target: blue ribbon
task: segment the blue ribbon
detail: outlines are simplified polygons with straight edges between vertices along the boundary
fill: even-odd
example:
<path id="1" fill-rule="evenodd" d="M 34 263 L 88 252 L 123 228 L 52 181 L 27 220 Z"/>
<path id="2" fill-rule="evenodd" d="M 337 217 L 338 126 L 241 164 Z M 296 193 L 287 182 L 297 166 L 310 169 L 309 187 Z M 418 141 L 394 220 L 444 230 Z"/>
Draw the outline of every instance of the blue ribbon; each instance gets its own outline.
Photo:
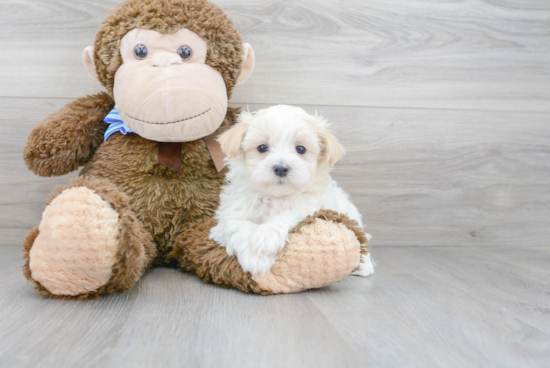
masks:
<path id="1" fill-rule="evenodd" d="M 125 124 L 122 120 L 117 110 L 114 107 L 104 120 L 105 123 L 110 124 L 106 131 L 104 137 L 104 141 L 106 141 L 110 135 L 116 132 L 120 132 L 125 135 L 129 133 L 133 133 L 133 131 L 127 126 Z"/>

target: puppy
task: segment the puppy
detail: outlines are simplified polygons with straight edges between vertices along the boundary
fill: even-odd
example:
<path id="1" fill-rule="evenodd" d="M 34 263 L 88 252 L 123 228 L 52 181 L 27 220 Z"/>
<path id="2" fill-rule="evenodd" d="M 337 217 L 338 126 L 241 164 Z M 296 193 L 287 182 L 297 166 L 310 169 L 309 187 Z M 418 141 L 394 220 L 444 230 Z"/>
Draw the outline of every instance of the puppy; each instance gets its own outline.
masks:
<path id="1" fill-rule="evenodd" d="M 345 150 L 333 134 L 329 131 L 327 122 L 322 117 L 309 115 L 302 108 L 280 105 L 261 110 L 256 113 L 243 112 L 238 118 L 237 124 L 218 138 L 230 169 L 227 175 L 227 183 L 222 190 L 219 207 L 215 216 L 218 224 L 210 230 L 210 238 L 226 248 L 228 254 L 236 256 L 243 269 L 253 274 L 264 274 L 270 270 L 287 241 L 289 232 L 308 216 L 323 208 L 345 214 L 362 226 L 362 217 L 347 195 L 329 176 L 330 168 L 345 154 Z M 362 257 L 360 267 L 353 274 L 367 276 L 373 273 L 373 264 L 369 254 Z"/>

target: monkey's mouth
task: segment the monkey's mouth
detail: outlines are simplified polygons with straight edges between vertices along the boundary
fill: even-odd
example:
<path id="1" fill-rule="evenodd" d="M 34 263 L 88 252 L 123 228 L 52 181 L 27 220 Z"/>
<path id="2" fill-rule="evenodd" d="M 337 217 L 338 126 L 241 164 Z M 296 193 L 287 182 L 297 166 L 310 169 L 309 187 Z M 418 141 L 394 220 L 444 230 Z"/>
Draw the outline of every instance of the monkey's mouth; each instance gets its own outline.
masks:
<path id="1" fill-rule="evenodd" d="M 186 121 L 191 120 L 206 114 L 210 111 L 211 111 L 211 107 L 205 111 L 201 113 L 191 117 L 186 118 L 181 120 L 170 122 L 160 122 L 162 123 L 145 121 L 134 117 L 128 114 L 126 114 L 128 117 L 132 119 L 143 123 L 157 125 L 166 125 L 180 123 Z"/>

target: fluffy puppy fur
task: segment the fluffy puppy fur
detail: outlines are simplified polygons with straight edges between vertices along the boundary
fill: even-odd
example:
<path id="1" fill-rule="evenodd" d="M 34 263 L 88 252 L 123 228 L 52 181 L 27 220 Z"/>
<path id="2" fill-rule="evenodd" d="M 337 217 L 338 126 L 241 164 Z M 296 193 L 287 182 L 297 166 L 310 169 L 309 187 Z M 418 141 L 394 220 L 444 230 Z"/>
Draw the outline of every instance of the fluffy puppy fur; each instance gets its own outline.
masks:
<path id="1" fill-rule="evenodd" d="M 218 138 L 227 159 L 230 170 L 226 177 L 228 183 L 222 188 L 221 202 L 216 214 L 217 225 L 211 229 L 209 237 L 225 247 L 229 256 L 236 256 L 243 269 L 254 275 L 264 274 L 270 270 L 287 241 L 289 232 L 304 219 L 322 208 L 345 214 L 362 226 L 362 217 L 347 195 L 330 177 L 330 169 L 346 152 L 330 130 L 325 118 L 310 115 L 301 108 L 281 105 L 261 110 L 256 113 L 243 112 L 238 118 L 238 123 Z M 370 253 L 362 258 L 360 266 L 353 274 L 367 276 L 374 273 Z"/>

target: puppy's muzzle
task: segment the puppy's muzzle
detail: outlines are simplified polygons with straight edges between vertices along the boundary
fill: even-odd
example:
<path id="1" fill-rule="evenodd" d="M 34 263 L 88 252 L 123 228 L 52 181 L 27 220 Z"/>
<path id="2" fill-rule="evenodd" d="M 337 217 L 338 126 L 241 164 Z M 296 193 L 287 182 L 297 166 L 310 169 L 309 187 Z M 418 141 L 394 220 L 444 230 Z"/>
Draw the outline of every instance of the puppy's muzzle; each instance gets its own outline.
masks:
<path id="1" fill-rule="evenodd" d="M 288 174 L 290 170 L 288 167 L 289 166 L 279 165 L 275 165 L 273 168 L 274 174 L 280 177 L 286 177 Z"/>

